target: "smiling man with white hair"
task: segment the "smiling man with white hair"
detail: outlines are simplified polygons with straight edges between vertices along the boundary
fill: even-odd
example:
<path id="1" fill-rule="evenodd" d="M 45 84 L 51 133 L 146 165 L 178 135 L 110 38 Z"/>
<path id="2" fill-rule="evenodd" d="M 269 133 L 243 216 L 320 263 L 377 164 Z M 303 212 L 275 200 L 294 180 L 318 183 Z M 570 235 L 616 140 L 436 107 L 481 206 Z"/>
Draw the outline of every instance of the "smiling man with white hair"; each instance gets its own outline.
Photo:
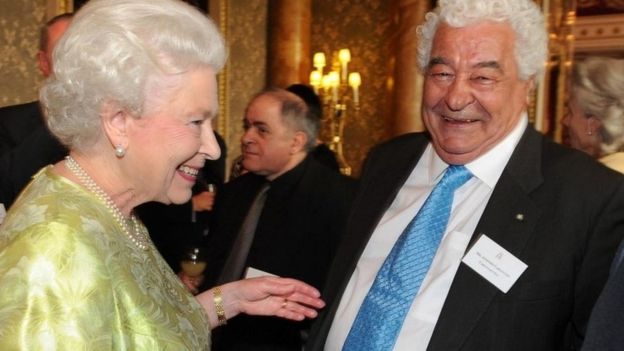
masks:
<path id="1" fill-rule="evenodd" d="M 428 132 L 404 135 L 376 147 L 367 158 L 344 238 L 325 286 L 324 296 L 329 305 L 314 324 L 307 350 L 533 350 L 579 349 L 582 340 L 591 308 L 604 284 L 614 251 L 624 231 L 624 179 L 584 155 L 551 142 L 528 125 L 527 104 L 547 57 L 547 36 L 542 13 L 532 0 L 442 0 L 420 27 L 419 63 L 425 78 L 422 114 Z"/>

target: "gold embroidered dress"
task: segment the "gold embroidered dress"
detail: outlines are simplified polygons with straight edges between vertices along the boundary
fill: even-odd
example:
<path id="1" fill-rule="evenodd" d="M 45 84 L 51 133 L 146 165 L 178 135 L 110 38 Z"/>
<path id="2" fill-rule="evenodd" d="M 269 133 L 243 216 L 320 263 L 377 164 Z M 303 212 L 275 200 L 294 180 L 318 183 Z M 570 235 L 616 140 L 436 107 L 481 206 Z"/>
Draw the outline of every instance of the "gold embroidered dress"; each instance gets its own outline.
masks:
<path id="1" fill-rule="evenodd" d="M 90 192 L 74 183 L 52 172 L 52 165 L 39 172 L 9 212 L 0 228 L 0 350 L 208 350 L 210 341 L 209 324 L 204 311 L 166 264 L 150 241 L 147 250 L 140 249 L 126 236 L 106 205 Z"/>

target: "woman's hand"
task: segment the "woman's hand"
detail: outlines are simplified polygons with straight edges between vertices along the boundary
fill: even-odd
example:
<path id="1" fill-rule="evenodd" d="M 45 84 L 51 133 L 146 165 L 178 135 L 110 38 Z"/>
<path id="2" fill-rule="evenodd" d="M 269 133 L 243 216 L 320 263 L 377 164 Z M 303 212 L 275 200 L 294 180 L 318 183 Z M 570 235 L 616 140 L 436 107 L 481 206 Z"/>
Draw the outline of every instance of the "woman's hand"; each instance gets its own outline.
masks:
<path id="1" fill-rule="evenodd" d="M 305 318 L 313 318 L 317 316 L 317 309 L 324 307 L 325 303 L 321 299 L 318 290 L 309 285 L 295 279 L 275 277 L 260 277 L 237 281 L 220 286 L 223 308 L 226 318 L 229 319 L 241 313 L 253 315 L 276 316 L 287 319 L 299 321 Z M 219 325 L 214 301 L 213 288 L 197 296 L 198 300 L 206 311 L 210 319 L 210 325 L 214 327 Z"/>

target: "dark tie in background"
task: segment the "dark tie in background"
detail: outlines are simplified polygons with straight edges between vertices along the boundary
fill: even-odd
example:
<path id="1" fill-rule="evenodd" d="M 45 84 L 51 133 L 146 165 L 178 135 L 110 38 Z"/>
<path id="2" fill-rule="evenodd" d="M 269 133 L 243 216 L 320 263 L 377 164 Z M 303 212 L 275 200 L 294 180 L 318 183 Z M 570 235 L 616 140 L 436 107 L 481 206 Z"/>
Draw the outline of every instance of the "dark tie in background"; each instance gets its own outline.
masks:
<path id="1" fill-rule="evenodd" d="M 372 351 L 392 350 L 406 316 L 434 257 L 448 223 L 455 190 L 472 178 L 470 172 L 463 166 L 450 165 L 447 169 L 443 177 L 433 190 L 421 208 L 402 233 L 384 262 L 362 304 L 345 342 L 342 350 L 349 351 L 363 350 Z"/>
<path id="2" fill-rule="evenodd" d="M 229 255 L 224 265 L 223 271 L 218 280 L 218 284 L 222 284 L 240 279 L 244 270 L 250 248 L 254 239 L 255 232 L 259 218 L 260 218 L 270 185 L 268 182 L 261 187 L 252 204 L 244 220 L 240 230 L 236 238 Z"/>

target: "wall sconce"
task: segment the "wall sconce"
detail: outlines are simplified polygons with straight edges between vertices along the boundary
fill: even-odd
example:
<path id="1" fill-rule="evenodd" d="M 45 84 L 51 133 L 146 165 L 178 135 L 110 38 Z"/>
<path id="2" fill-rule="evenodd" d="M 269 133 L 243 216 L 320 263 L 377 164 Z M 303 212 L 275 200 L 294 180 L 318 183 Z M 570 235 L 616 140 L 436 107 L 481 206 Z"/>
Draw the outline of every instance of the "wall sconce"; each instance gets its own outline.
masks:
<path id="1" fill-rule="evenodd" d="M 310 84 L 318 95 L 323 103 L 323 119 L 329 121 L 331 129 L 331 138 L 328 144 L 330 149 L 336 153 L 341 172 L 346 175 L 351 175 L 351 168 L 347 163 L 344 157 L 343 150 L 343 135 L 344 127 L 347 116 L 347 111 L 352 111 L 355 118 L 359 111 L 359 91 L 362 81 L 359 72 L 348 72 L 348 65 L 351 60 L 351 54 L 350 50 L 345 48 L 333 53 L 332 60 L 332 64 L 330 70 L 324 75 L 324 67 L 327 65 L 325 53 L 319 52 L 315 53 L 313 57 L 313 65 L 315 69 L 310 74 Z"/>

